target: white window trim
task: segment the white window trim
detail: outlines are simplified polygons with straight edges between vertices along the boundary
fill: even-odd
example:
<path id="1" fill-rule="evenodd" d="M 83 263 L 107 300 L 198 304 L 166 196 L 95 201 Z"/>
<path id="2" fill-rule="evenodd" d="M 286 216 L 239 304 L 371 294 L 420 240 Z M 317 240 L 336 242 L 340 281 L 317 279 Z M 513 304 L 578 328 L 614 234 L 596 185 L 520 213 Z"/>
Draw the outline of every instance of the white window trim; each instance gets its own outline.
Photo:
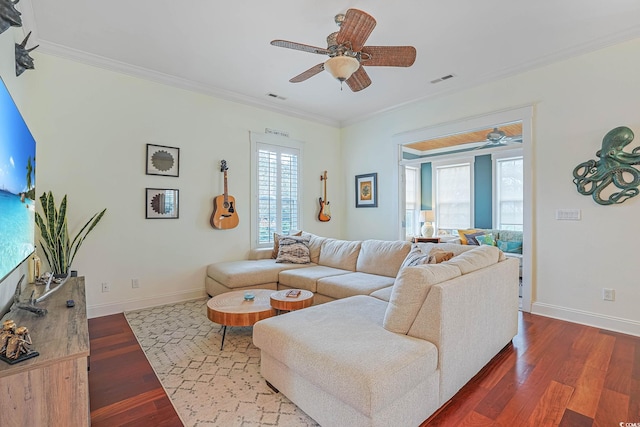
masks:
<path id="1" fill-rule="evenodd" d="M 416 213 L 414 216 L 414 223 L 416 226 L 414 230 L 406 230 L 406 236 L 406 237 L 415 236 L 421 236 L 419 221 L 421 209 L 421 205 L 420 200 L 422 191 L 421 190 L 421 164 L 415 165 L 406 165 L 404 169 L 405 185 L 406 189 L 406 168 L 413 168 L 416 172 L 415 181 L 414 185 L 416 194 L 414 196 L 416 199 L 417 206 Z M 405 198 L 404 204 L 406 207 L 406 196 Z M 404 228 L 406 229 L 406 223 Z"/>
<path id="2" fill-rule="evenodd" d="M 259 200 L 258 189 L 257 152 L 257 147 L 259 143 L 295 149 L 299 151 L 298 164 L 299 165 L 298 174 L 298 229 L 303 230 L 303 211 L 302 194 L 303 184 L 302 179 L 303 151 L 304 143 L 300 141 L 274 135 L 255 132 L 250 132 L 251 150 L 251 195 L 250 218 L 250 228 L 251 248 L 269 247 L 272 244 L 258 244 L 258 215 L 257 208 Z"/>

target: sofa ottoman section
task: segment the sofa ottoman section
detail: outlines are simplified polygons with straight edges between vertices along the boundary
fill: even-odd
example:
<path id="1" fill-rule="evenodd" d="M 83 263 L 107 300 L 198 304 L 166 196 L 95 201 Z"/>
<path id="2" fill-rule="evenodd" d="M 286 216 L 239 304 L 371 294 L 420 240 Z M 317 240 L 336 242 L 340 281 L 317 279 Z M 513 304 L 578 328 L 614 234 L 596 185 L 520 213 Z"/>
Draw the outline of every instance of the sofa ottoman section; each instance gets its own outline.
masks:
<path id="1" fill-rule="evenodd" d="M 289 269 L 294 269 L 308 267 L 313 264 L 296 264 L 276 263 L 274 259 L 262 259 L 258 260 L 248 260 L 224 262 L 212 264 L 207 267 L 207 274 L 205 280 L 206 291 L 211 297 L 227 291 L 257 288 L 266 289 L 277 289 L 278 276 L 281 271 Z"/>
<path id="2" fill-rule="evenodd" d="M 383 328 L 381 322 L 387 306 L 385 302 L 369 296 L 354 296 L 263 320 L 254 325 L 253 338 L 254 344 L 261 349 L 261 372 L 264 378 L 323 426 L 351 425 L 356 426 L 418 425 L 439 407 L 439 392 L 438 352 L 435 345 L 428 341 L 390 332 Z"/>

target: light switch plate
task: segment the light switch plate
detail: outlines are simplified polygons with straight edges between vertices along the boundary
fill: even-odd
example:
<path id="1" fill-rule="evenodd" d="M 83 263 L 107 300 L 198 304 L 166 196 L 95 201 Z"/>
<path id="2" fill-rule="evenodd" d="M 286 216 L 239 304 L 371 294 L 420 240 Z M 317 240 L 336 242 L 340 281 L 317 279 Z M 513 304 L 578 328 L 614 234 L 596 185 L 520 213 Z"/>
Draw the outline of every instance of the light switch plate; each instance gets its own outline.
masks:
<path id="1" fill-rule="evenodd" d="M 572 220 L 577 221 L 581 220 L 581 210 L 579 209 L 557 209 L 556 212 L 556 220 Z"/>

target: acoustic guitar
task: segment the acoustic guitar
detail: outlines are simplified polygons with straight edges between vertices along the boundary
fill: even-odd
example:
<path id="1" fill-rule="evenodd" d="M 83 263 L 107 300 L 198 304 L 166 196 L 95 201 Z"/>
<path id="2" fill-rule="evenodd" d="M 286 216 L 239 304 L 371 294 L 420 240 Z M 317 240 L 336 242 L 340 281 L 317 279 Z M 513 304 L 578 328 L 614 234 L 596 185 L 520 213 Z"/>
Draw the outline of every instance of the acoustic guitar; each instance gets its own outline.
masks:
<path id="1" fill-rule="evenodd" d="M 228 195 L 227 176 L 227 172 L 228 168 L 225 160 L 221 160 L 221 170 L 224 174 L 224 193 L 221 195 L 214 198 L 213 205 L 213 212 L 210 219 L 211 226 L 218 229 L 229 229 L 234 228 L 238 225 L 239 221 L 235 206 L 235 200 L 233 196 Z"/>
<path id="2" fill-rule="evenodd" d="M 320 179 L 324 184 L 324 202 L 322 197 L 319 198 L 320 210 L 318 216 L 319 221 L 326 222 L 330 221 L 331 217 L 330 209 L 329 204 L 331 203 L 327 201 L 326 191 L 327 171 L 324 171 L 324 175 L 321 175 Z"/>

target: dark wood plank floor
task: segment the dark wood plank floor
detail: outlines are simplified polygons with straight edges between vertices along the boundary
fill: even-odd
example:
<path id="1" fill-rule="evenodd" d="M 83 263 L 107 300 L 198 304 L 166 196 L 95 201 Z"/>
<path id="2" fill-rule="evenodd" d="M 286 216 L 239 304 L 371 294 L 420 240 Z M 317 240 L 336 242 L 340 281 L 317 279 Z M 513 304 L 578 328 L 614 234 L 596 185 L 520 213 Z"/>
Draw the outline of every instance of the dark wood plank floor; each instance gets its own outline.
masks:
<path id="1" fill-rule="evenodd" d="M 640 423 L 640 338 L 525 313 L 520 313 L 520 334 L 475 377 L 435 414 L 423 423 L 421 427 L 442 426 L 569 426 L 617 427 L 622 423 Z M 90 393 L 92 426 L 182 426 L 179 419 L 135 339 L 122 314 L 91 319 L 89 323 L 91 348 Z"/>
<path id="2" fill-rule="evenodd" d="M 123 314 L 89 319 L 90 353 L 89 387 L 91 419 L 91 427 L 99 427 L 134 426 L 139 427 L 177 427 L 183 425 L 133 334 Z"/>

